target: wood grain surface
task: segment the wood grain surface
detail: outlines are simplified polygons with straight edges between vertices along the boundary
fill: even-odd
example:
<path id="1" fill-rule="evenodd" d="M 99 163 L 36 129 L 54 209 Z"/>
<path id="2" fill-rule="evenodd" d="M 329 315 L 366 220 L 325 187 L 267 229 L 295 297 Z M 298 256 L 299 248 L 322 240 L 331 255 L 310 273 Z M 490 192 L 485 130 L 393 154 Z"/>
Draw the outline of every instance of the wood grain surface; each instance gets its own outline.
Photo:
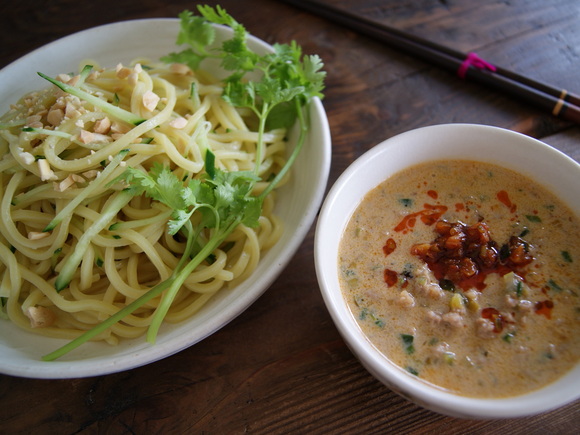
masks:
<path id="1" fill-rule="evenodd" d="M 261 298 L 235 320 L 205 340 L 171 357 L 133 370 L 91 378 L 60 380 L 37 380 L 0 375 L 0 434 L 116 434 L 199 433 L 210 434 L 323 433 L 560 434 L 576 434 L 580 425 L 580 402 L 547 413 L 525 418 L 501 420 L 468 420 L 451 418 L 425 410 L 407 401 L 374 379 L 355 358 L 340 337 L 324 305 L 316 279 L 313 257 L 313 228 L 281 276 Z M 253 33 L 269 43 L 296 40 L 307 54 L 318 53 L 324 60 L 328 74 L 324 103 L 330 122 L 333 144 L 332 166 L 328 187 L 355 158 L 382 140 L 411 129 L 441 123 L 479 123 L 507 128 L 541 139 L 580 161 L 580 127 L 560 120 L 502 94 L 471 83 L 375 41 L 277 0 L 207 1 L 208 5 L 221 4 Z M 576 0 L 326 0 L 335 5 L 464 52 L 475 51 L 490 62 L 580 94 L 580 3 Z M 181 10 L 194 8 L 196 3 L 177 0 L 102 0 L 98 2 L 66 1 L 4 0 L 0 5 L 0 67 L 57 38 L 94 26 L 122 20 L 151 17 L 176 17 Z"/>

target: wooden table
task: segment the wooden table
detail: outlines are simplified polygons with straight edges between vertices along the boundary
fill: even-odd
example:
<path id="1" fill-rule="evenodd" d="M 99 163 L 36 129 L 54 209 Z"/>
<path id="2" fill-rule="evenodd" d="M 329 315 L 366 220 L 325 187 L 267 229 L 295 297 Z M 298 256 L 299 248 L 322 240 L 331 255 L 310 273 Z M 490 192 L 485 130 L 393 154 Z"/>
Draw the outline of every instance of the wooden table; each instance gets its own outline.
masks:
<path id="1" fill-rule="evenodd" d="M 507 433 L 536 434 L 576 433 L 580 425 L 580 401 L 539 416 L 509 420 L 477 421 L 449 418 L 423 409 L 403 399 L 373 378 L 358 362 L 342 341 L 323 303 L 316 279 L 313 260 L 313 229 L 282 275 L 252 307 L 224 328 L 202 342 L 164 360 L 137 369 L 100 377 L 66 380 L 33 380 L 0 375 L 0 433 L 321 433 Z M 323 58 L 328 74 L 325 104 L 333 138 L 333 160 L 329 186 L 354 159 L 379 142 L 401 132 L 431 124 L 464 122 L 500 126 L 542 139 L 580 161 L 580 126 L 557 120 L 550 115 L 474 83 L 464 82 L 444 71 L 310 14 L 275 0 L 221 0 L 222 5 L 257 36 L 269 42 L 297 40 L 306 53 L 317 53 Z M 339 0 L 331 3 L 464 52 L 473 51 L 493 63 L 580 94 L 580 3 L 576 0 L 461 0 Z M 0 4 L 0 67 L 5 65 L 31 50 L 60 37 L 97 25 L 132 18 L 172 17 L 195 4 L 188 1 L 125 0 L 92 2 L 9 0 Z"/>

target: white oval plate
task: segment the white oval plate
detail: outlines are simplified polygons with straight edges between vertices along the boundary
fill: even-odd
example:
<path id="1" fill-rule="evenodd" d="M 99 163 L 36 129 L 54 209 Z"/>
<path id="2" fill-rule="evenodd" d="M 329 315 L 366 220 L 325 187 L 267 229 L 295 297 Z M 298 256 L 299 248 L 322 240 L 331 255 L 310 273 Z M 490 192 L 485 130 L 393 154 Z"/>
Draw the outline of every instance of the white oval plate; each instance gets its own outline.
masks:
<path id="1" fill-rule="evenodd" d="M 285 227 L 281 240 L 265 254 L 251 277 L 234 289 L 221 291 L 191 319 L 174 325 L 164 324 L 155 345 L 149 345 L 144 338 L 125 341 L 115 347 L 100 343 L 87 343 L 55 362 L 42 362 L 41 356 L 63 345 L 67 341 L 37 336 L 22 330 L 6 320 L 0 320 L 0 372 L 16 376 L 35 378 L 71 378 L 93 376 L 122 371 L 147 364 L 178 352 L 209 336 L 243 312 L 269 287 L 283 270 L 299 247 L 311 226 L 321 204 L 329 174 L 331 155 L 331 140 L 327 117 L 319 99 L 315 99 L 310 110 L 311 125 L 306 142 L 293 168 L 293 180 L 279 190 L 276 214 L 283 220 Z M 113 67 L 120 62 L 128 63 L 135 58 L 146 58 L 156 61 L 162 56 L 179 49 L 174 45 L 180 25 L 178 19 L 145 19 L 110 24 L 83 31 L 58 40 L 34 51 L 0 70 L 0 113 L 4 113 L 25 93 L 46 87 L 47 83 L 37 75 L 37 70 L 53 77 L 59 73 L 78 71 L 79 63 L 87 58 L 97 60 L 101 66 Z M 251 37 L 248 45 L 261 54 L 272 48 L 261 40 Z M 230 30 L 216 25 L 218 37 L 228 35 Z"/>

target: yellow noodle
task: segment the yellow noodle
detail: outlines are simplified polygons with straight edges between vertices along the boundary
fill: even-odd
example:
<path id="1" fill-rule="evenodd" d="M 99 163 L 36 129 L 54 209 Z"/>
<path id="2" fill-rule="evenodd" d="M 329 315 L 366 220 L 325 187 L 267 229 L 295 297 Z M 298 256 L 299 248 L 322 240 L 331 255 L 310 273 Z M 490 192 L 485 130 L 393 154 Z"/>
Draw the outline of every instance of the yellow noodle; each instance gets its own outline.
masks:
<path id="1" fill-rule="evenodd" d="M 164 65 L 149 65 L 145 68 L 135 61 L 131 66 L 97 70 L 84 81 L 83 89 L 143 118 L 144 122 L 134 126 L 117 120 L 92 105 L 52 87 L 21 99 L 3 119 L 15 125 L 0 130 L 0 294 L 8 318 L 24 330 L 44 336 L 72 339 L 96 325 L 145 293 L 153 286 L 170 277 L 185 249 L 184 239 L 168 234 L 167 226 L 172 210 L 144 195 L 135 197 L 94 237 L 68 287 L 58 293 L 54 286 L 57 275 L 83 235 L 102 215 L 110 201 L 125 186 L 115 182 L 127 166 L 147 171 L 156 163 L 169 166 L 178 176 L 186 179 L 197 178 L 203 172 L 205 149 L 211 149 L 216 157 L 215 165 L 225 171 L 254 170 L 258 133 L 248 126 L 255 125 L 251 111 L 233 108 L 221 98 L 222 88 L 216 79 L 204 73 L 178 73 Z M 275 198 L 274 194 L 266 198 L 257 229 L 239 226 L 213 254 L 212 261 L 203 263 L 185 280 L 165 318 L 166 322 L 180 322 L 194 315 L 214 295 L 226 287 L 233 287 L 248 278 L 257 265 L 263 252 L 275 244 L 282 232 L 281 222 L 273 214 Z M 123 339 L 143 336 L 163 296 L 158 296 L 95 338 L 113 346 Z M 286 154 L 285 130 L 279 129 L 264 133 L 265 148 L 258 172 L 264 180 L 284 166 Z M 30 308 L 48 309 L 54 316 L 54 322 L 43 327 L 33 327 L 28 315 Z M 75 197 L 80 199 L 70 207 L 70 211 L 51 231 L 42 231 Z M 129 150 L 119 166 L 101 175 L 105 166 L 123 150 Z M 37 126 L 35 122 L 59 135 L 20 130 L 22 126 Z M 257 182 L 254 193 L 262 192 L 267 182 Z M 198 234 L 202 243 L 209 237 L 209 232 Z"/>

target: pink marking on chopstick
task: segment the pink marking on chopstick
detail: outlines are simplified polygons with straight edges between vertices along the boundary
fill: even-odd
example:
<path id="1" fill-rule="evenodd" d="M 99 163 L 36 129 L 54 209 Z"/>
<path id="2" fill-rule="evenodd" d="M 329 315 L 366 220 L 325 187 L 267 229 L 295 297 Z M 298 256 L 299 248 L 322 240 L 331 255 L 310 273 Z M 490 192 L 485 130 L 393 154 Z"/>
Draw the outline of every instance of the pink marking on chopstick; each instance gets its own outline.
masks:
<path id="1" fill-rule="evenodd" d="M 457 74 L 460 78 L 465 79 L 468 70 L 470 66 L 472 66 L 478 69 L 487 69 L 491 71 L 496 71 L 496 67 L 493 65 L 487 62 L 483 59 L 473 52 L 470 52 L 462 63 L 457 70 Z"/>

